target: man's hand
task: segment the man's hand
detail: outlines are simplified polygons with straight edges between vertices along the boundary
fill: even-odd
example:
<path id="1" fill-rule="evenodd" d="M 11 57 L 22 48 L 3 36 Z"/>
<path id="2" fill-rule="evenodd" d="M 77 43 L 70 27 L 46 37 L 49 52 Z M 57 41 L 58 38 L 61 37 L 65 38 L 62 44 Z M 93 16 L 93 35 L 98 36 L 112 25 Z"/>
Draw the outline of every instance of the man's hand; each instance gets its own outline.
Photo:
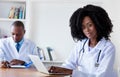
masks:
<path id="1" fill-rule="evenodd" d="M 60 67 L 52 66 L 51 66 L 49 70 L 50 73 L 59 73 L 68 74 L 72 74 L 72 70 L 70 69 Z"/>
<path id="2" fill-rule="evenodd" d="M 3 68 L 10 68 L 10 63 L 7 61 L 3 61 L 0 63 L 0 67 Z"/>
<path id="3" fill-rule="evenodd" d="M 10 61 L 10 65 L 24 65 L 26 63 L 24 61 L 16 59 L 12 59 L 14 60 Z"/>

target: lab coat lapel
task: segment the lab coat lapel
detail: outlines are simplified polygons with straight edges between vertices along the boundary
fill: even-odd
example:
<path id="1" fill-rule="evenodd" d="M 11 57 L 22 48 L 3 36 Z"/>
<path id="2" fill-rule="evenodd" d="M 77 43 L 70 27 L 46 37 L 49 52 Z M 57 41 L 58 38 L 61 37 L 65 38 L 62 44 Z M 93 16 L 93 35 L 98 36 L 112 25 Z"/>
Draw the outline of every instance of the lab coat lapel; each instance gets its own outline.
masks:
<path id="1" fill-rule="evenodd" d="M 88 39 L 84 47 L 85 53 L 89 51 L 89 41 Z"/>
<path id="2" fill-rule="evenodd" d="M 92 50 L 90 50 L 90 53 L 94 53 L 94 52 L 102 50 L 105 44 L 106 43 L 105 38 L 102 38 Z M 86 45 L 85 48 L 88 53 L 89 50 L 89 40 L 88 40 Z"/>
<path id="3" fill-rule="evenodd" d="M 102 38 L 95 47 L 95 49 L 100 50 L 102 50 L 104 47 L 106 42 L 105 38 Z"/>
<path id="4" fill-rule="evenodd" d="M 19 54 L 17 50 L 16 49 L 15 44 L 12 38 L 11 38 L 9 43 L 12 45 L 10 45 L 11 47 L 10 46 L 11 50 L 10 54 L 17 59 L 19 58 Z"/>

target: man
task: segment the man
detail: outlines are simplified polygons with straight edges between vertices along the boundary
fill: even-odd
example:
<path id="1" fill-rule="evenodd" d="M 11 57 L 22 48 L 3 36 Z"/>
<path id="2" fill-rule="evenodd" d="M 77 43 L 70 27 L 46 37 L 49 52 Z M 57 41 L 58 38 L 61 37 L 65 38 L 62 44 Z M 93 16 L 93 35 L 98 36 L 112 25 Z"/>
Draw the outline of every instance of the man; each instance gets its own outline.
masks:
<path id="1" fill-rule="evenodd" d="M 11 27 L 11 31 L 12 37 L 10 37 L 3 39 L 0 40 L 0 55 L 1 67 L 8 68 L 6 67 L 10 67 L 10 65 L 25 65 L 29 63 L 30 61 L 29 57 L 28 56 L 29 54 L 33 54 L 36 55 L 37 53 L 37 48 L 35 44 L 29 40 L 28 40 L 24 38 L 25 30 L 24 24 L 20 21 L 17 21 L 13 22 L 13 23 Z"/>

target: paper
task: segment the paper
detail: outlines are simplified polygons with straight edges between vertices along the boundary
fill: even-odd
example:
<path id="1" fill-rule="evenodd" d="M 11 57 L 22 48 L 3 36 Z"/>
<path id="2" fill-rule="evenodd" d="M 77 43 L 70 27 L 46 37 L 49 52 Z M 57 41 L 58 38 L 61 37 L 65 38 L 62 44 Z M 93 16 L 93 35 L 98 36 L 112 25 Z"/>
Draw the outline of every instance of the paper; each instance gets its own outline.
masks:
<path id="1" fill-rule="evenodd" d="M 26 68 L 26 66 L 22 65 L 12 65 L 9 67 L 14 68 Z"/>

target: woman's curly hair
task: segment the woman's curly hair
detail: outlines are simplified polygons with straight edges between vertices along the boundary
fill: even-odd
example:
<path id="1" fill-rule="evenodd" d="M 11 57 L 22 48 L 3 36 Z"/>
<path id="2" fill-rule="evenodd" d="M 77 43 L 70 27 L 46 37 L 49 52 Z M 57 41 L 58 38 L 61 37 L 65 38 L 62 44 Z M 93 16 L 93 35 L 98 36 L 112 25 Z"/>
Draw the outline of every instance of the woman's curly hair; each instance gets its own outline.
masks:
<path id="1" fill-rule="evenodd" d="M 82 24 L 84 17 L 89 16 L 95 25 L 95 26 L 97 33 L 97 41 L 98 41 L 104 37 L 104 38 L 108 40 L 110 36 L 110 34 L 112 31 L 113 24 L 112 24 L 110 19 L 106 11 L 102 8 L 98 6 L 92 5 L 87 5 L 82 8 L 77 9 L 72 15 L 70 19 L 70 25 L 69 25 L 71 29 L 71 34 L 74 40 L 78 40 L 77 41 L 87 38 L 84 34 L 82 28 Z"/>

